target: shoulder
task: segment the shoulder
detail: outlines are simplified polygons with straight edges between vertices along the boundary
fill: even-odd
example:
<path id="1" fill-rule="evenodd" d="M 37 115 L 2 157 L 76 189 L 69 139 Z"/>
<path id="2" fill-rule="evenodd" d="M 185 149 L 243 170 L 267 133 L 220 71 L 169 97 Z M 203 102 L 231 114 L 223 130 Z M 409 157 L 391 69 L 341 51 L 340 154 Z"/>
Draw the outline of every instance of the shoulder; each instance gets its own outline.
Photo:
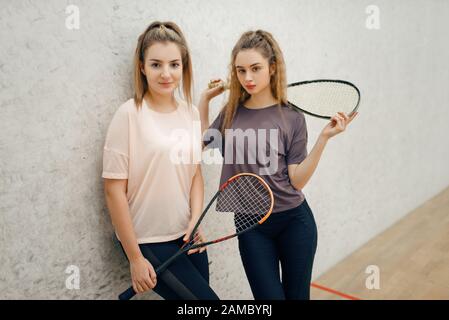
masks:
<path id="1" fill-rule="evenodd" d="M 294 109 L 290 104 L 284 104 L 280 106 L 283 113 L 287 119 L 288 122 L 295 125 L 296 126 L 301 125 L 305 125 L 305 117 L 303 112 L 299 110 Z"/>
<path id="2" fill-rule="evenodd" d="M 180 107 L 182 111 L 188 114 L 194 119 L 198 119 L 200 118 L 200 114 L 198 109 L 196 105 L 193 104 L 193 103 L 189 105 L 185 100 L 180 99 L 178 100 L 177 100 L 179 104 L 179 109 Z"/>
<path id="3" fill-rule="evenodd" d="M 136 112 L 137 108 L 135 102 L 133 98 L 130 99 L 120 105 L 116 111 L 116 115 L 121 116 L 127 116 L 131 113 Z"/>
<path id="4" fill-rule="evenodd" d="M 118 129 L 124 129 L 128 124 L 130 117 L 130 115 L 136 113 L 137 109 L 133 99 L 130 99 L 120 105 L 115 111 L 111 121 L 111 125 L 110 126 Z"/>
<path id="5" fill-rule="evenodd" d="M 192 103 L 191 107 L 192 111 L 192 118 L 197 121 L 200 121 L 200 114 L 198 108 L 194 105 Z"/>
<path id="6" fill-rule="evenodd" d="M 195 117 L 196 118 L 200 116 L 199 111 L 196 105 L 192 104 L 191 107 L 192 107 L 192 111 Z"/>

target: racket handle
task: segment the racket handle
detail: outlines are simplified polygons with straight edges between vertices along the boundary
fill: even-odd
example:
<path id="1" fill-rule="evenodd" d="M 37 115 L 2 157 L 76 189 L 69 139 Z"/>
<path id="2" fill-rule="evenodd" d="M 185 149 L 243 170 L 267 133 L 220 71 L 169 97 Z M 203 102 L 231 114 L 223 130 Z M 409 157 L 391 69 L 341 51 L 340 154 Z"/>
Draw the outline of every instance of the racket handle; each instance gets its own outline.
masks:
<path id="1" fill-rule="evenodd" d="M 130 300 L 134 295 L 135 297 L 136 293 L 131 285 L 126 291 L 122 292 L 119 296 L 119 300 Z"/>
<path id="2" fill-rule="evenodd" d="M 122 292 L 119 296 L 119 300 L 129 300 L 136 295 L 136 292 L 135 292 L 133 287 L 131 285 L 126 291 Z M 156 274 L 158 275 L 168 267 L 168 265 L 180 254 L 176 255 L 170 259 L 169 259 L 155 270 Z"/>
<path id="3" fill-rule="evenodd" d="M 173 261 L 174 260 L 183 253 L 185 252 L 183 251 L 178 251 L 178 252 L 166 261 L 155 270 L 156 275 L 158 275 L 167 269 L 167 268 Z M 126 291 L 122 292 L 119 296 L 119 300 L 130 300 L 136 293 L 131 285 Z"/>

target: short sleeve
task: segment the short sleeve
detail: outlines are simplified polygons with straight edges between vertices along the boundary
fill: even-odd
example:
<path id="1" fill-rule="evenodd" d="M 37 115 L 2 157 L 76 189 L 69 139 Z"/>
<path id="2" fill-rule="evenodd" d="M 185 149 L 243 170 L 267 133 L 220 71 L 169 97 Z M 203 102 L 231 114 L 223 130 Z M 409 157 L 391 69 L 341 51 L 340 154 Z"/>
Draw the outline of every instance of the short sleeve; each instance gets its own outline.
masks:
<path id="1" fill-rule="evenodd" d="M 220 112 L 219 114 L 203 135 L 203 143 L 208 149 L 212 149 L 219 148 L 221 152 L 222 150 L 224 141 L 223 141 L 220 129 L 221 128 L 224 116 L 223 112 Z"/>
<path id="2" fill-rule="evenodd" d="M 194 154 L 193 159 L 201 159 L 202 157 L 202 153 L 201 155 L 202 150 L 201 145 L 202 141 L 201 136 L 201 123 L 199 111 L 195 105 L 192 105 L 192 121 L 194 122 L 193 131 L 192 136 L 193 134 L 193 139 L 194 143 L 193 152 Z M 194 163 L 197 163 L 197 160 L 193 160 Z"/>
<path id="3" fill-rule="evenodd" d="M 307 156 L 307 147 L 308 135 L 306 123 L 304 115 L 302 112 L 296 112 L 295 110 L 296 116 L 292 122 L 292 126 L 289 131 L 290 131 L 287 135 L 287 156 L 286 154 L 287 165 L 294 164 L 298 164 L 302 162 Z"/>
<path id="4" fill-rule="evenodd" d="M 103 170 L 102 177 L 112 179 L 128 179 L 129 147 L 129 122 L 127 109 L 122 106 L 117 111 L 113 117 L 108 129 L 103 150 Z"/>
<path id="5" fill-rule="evenodd" d="M 199 111 L 196 105 L 192 104 L 191 105 L 191 113 L 192 121 L 197 122 L 201 121 L 200 120 L 200 116 Z M 187 105 L 186 103 L 186 108 L 188 108 Z"/>

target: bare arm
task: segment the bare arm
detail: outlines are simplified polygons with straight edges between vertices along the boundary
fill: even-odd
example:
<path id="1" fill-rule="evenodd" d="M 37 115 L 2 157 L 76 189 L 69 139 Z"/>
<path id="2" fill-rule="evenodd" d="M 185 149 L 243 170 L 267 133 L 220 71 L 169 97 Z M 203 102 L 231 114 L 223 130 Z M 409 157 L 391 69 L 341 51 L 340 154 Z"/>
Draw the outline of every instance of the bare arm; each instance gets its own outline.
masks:
<path id="1" fill-rule="evenodd" d="M 198 106 L 199 111 L 200 115 L 201 125 L 201 130 L 203 136 L 204 132 L 209 128 L 209 104 L 212 99 L 217 96 L 224 92 L 225 90 L 223 86 L 218 86 L 216 87 L 207 89 L 202 92 Z M 219 80 L 221 79 L 215 79 L 215 81 Z"/>
<path id="2" fill-rule="evenodd" d="M 138 246 L 131 219 L 129 209 L 126 193 L 127 187 L 127 179 L 104 179 L 104 185 L 106 202 L 108 207 L 112 222 L 123 246 L 129 260 L 132 261 L 137 259 L 142 256 L 141 252 Z"/>
<path id="3" fill-rule="evenodd" d="M 355 117 L 358 113 L 356 112 L 350 117 L 343 113 L 340 112 L 335 115 L 322 131 L 317 140 L 312 150 L 307 157 L 300 164 L 293 164 L 288 166 L 288 173 L 291 183 L 295 189 L 300 190 L 307 184 L 317 167 L 325 147 L 330 138 L 344 131 L 346 127 Z"/>
<path id="4" fill-rule="evenodd" d="M 192 186 L 190 192 L 190 198 L 191 216 L 191 220 L 197 221 L 200 216 L 202 212 L 204 197 L 204 180 L 202 175 L 201 166 L 198 164 L 196 173 L 193 179 Z"/>
<path id="5" fill-rule="evenodd" d="M 209 127 L 209 105 L 210 99 L 208 99 L 206 95 L 202 94 L 198 105 L 198 109 L 200 114 L 201 128 L 201 133 L 203 136 L 205 132 Z"/>
<path id="6" fill-rule="evenodd" d="M 203 208 L 204 194 L 204 181 L 201 170 L 201 165 L 198 165 L 196 173 L 193 180 L 190 192 L 190 204 L 191 216 L 188 228 L 184 237 L 184 241 L 188 240 L 193 229 L 202 213 Z M 198 232 L 199 236 L 199 240 L 196 240 L 195 243 L 204 242 L 206 241 L 201 229 L 199 227 Z M 195 249 L 187 251 L 189 255 L 196 252 L 202 252 L 207 249 L 205 247 L 201 248 Z"/>
<path id="7" fill-rule="evenodd" d="M 130 262 L 130 269 L 133 287 L 135 292 L 140 293 L 150 290 L 156 285 L 156 275 L 153 266 L 143 256 L 138 245 L 132 222 L 129 211 L 129 207 L 126 194 L 128 179 L 104 179 L 105 198 L 114 227 L 120 239 L 121 243 Z"/>
<path id="8" fill-rule="evenodd" d="M 292 164 L 288 166 L 288 173 L 291 183 L 296 190 L 301 190 L 307 183 L 310 179 L 318 165 L 320 159 L 328 140 L 329 139 L 320 135 L 315 145 L 307 157 L 301 163 L 297 164 Z"/>

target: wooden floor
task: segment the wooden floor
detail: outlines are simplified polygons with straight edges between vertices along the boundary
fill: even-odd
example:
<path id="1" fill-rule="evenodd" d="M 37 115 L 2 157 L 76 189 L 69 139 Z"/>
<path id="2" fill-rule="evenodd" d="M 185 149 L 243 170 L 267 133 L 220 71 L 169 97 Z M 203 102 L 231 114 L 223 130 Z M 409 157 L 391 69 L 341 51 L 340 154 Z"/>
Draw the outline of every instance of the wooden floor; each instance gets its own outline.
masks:
<path id="1" fill-rule="evenodd" d="M 338 264 L 313 282 L 318 285 L 362 299 L 380 299 L 384 300 L 403 299 L 409 300 L 420 299 L 449 299 L 449 187 L 441 193 L 421 206 Z M 371 276 L 364 272 L 369 265 L 378 265 L 380 272 L 380 289 L 366 289 L 366 279 Z M 311 293 L 311 299 L 326 300 L 343 300 L 348 299 L 312 286 Z"/>

